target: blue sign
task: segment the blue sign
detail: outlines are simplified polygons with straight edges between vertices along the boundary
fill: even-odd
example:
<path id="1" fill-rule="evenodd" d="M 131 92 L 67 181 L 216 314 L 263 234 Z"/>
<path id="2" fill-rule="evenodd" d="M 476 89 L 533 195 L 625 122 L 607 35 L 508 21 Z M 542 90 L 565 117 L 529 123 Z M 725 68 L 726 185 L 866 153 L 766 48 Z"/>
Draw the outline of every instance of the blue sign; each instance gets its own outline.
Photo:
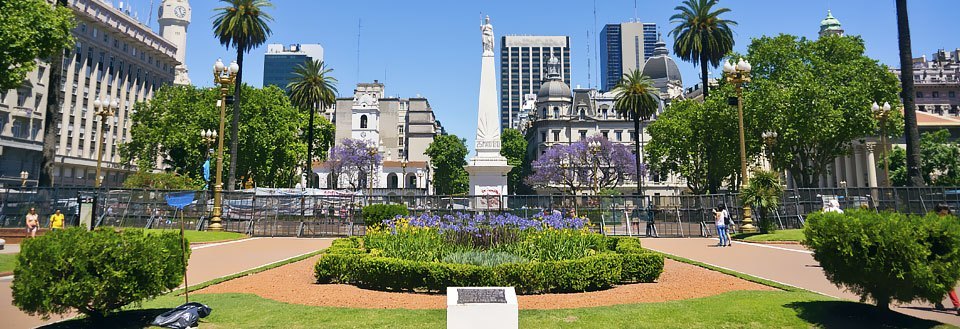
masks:
<path id="1" fill-rule="evenodd" d="M 195 192 L 180 192 L 178 193 L 169 193 L 164 196 L 166 200 L 168 205 L 176 208 L 182 210 L 186 206 L 192 203 L 194 200 Z"/>

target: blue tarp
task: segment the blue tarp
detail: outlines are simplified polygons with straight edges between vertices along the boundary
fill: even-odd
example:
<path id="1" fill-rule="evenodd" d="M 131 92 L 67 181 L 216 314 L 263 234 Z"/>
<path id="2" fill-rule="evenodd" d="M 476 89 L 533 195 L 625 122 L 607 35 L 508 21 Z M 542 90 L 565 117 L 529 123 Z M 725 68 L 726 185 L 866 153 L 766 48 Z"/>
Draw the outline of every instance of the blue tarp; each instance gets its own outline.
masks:
<path id="1" fill-rule="evenodd" d="M 182 210 L 186 206 L 190 204 L 194 201 L 195 192 L 180 192 L 178 193 L 169 193 L 165 195 L 165 199 L 168 205 L 176 208 Z"/>

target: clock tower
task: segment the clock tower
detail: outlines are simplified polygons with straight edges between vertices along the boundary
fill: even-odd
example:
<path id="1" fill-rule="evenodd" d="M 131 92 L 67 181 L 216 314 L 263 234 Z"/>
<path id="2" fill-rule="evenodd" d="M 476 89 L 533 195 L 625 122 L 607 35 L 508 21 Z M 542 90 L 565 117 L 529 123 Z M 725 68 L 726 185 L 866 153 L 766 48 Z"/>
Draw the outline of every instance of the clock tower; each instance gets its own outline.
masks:
<path id="1" fill-rule="evenodd" d="M 192 11 L 188 0 L 163 0 L 160 6 L 158 21 L 161 36 L 176 45 L 177 49 L 176 58 L 180 63 L 175 69 L 176 70 L 174 84 L 181 85 L 191 85 L 185 61 L 187 27 L 190 23 Z"/>

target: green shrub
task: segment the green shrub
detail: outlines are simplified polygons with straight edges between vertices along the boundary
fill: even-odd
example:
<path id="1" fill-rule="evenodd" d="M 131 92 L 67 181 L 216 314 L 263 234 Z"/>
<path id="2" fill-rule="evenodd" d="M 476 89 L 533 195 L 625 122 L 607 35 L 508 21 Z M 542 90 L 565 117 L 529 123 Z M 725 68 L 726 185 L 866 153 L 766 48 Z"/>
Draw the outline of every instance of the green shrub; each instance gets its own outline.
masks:
<path id="1" fill-rule="evenodd" d="M 368 227 L 373 227 L 380 226 L 383 220 L 389 219 L 393 219 L 397 216 L 406 216 L 410 214 L 406 206 L 401 204 L 375 204 L 363 207 L 361 214 L 365 224 Z"/>
<path id="2" fill-rule="evenodd" d="M 127 179 L 123 182 L 123 188 L 140 188 L 170 190 L 197 190 L 203 188 L 202 180 L 192 178 L 174 173 L 163 173 L 137 172 L 125 178 Z"/>
<path id="3" fill-rule="evenodd" d="M 649 252 L 643 252 L 639 253 L 631 253 L 621 254 L 622 264 L 622 273 L 621 279 L 626 282 L 636 282 L 651 283 L 656 281 L 659 277 L 663 270 L 664 264 L 664 258 L 661 254 Z"/>
<path id="4" fill-rule="evenodd" d="M 567 230 L 545 229 L 546 230 L 524 232 L 520 241 L 514 244 L 504 246 L 498 249 L 532 260 L 545 261 L 551 261 L 577 259 L 605 251 L 607 246 L 606 238 L 602 235 L 584 230 Z"/>
<path id="5" fill-rule="evenodd" d="M 629 237 L 617 237 L 614 241 L 615 243 L 610 249 L 615 251 L 620 254 L 627 254 L 642 253 L 646 252 L 641 246 L 639 238 Z"/>
<path id="6" fill-rule="evenodd" d="M 491 267 L 502 264 L 511 263 L 520 263 L 529 261 L 525 258 L 505 252 L 489 251 L 463 251 L 449 254 L 442 258 L 442 263 L 463 264 L 468 264 Z"/>
<path id="7" fill-rule="evenodd" d="M 74 310 L 95 318 L 102 318 L 126 305 L 154 297 L 181 284 L 185 265 L 181 253 L 181 242 L 178 234 L 173 231 L 148 235 L 138 229 L 114 230 L 110 228 L 101 228 L 89 233 L 82 228 L 72 228 L 64 230 L 56 230 L 39 237 L 23 241 L 12 286 L 13 304 L 26 313 L 47 317 L 52 314 L 63 314 Z"/>
<path id="8" fill-rule="evenodd" d="M 939 218 L 933 214 L 923 217 L 886 212 L 882 213 L 854 210 L 844 214 L 832 213 L 815 213 L 810 215 L 805 228 L 805 244 L 813 250 L 815 258 L 822 267 L 828 279 L 835 284 L 844 287 L 866 299 L 874 300 L 879 307 L 886 309 L 891 301 L 909 302 L 919 298 L 938 301 L 951 289 L 960 278 L 960 225 L 955 218 Z"/>

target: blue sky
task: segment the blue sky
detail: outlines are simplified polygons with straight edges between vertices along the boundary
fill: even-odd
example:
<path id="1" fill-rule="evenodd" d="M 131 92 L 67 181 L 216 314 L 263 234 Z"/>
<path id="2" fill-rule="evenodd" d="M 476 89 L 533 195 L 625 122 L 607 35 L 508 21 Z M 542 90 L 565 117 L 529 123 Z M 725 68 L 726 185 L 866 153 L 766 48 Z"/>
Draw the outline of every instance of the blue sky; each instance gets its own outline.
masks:
<path id="1" fill-rule="evenodd" d="M 596 59 L 596 32 L 605 24 L 633 20 L 635 11 L 640 21 L 658 23 L 670 48 L 673 40 L 665 36 L 670 27 L 669 19 L 680 0 L 597 0 L 594 24 L 594 0 L 492 0 L 476 1 L 436 0 L 424 1 L 370 0 L 364 1 L 274 0 L 272 34 L 267 43 L 319 43 L 325 48 L 325 62 L 334 70 L 341 96 L 350 96 L 357 81 L 369 82 L 375 79 L 385 82 L 388 95 L 410 97 L 420 94 L 428 98 L 437 116 L 449 132 L 468 139 L 468 145 L 472 145 L 475 132 L 481 46 L 479 28 L 481 13 L 491 16 L 498 42 L 501 35 L 571 35 L 572 85 L 589 86 L 586 45 L 590 44 L 593 87 L 599 79 Z M 894 0 L 724 0 L 720 4 L 733 10 L 726 17 L 740 23 L 735 29 L 735 51 L 744 52 L 752 37 L 785 33 L 814 38 L 829 7 L 848 33 L 861 35 L 866 43 L 868 55 L 888 65 L 899 66 Z M 960 35 L 956 31 L 956 13 L 960 11 L 960 0 L 915 0 L 909 2 L 914 55 L 930 54 L 941 48 L 960 48 Z M 187 61 L 193 83 L 199 86 L 212 86 L 211 68 L 216 59 L 233 60 L 236 52 L 219 45 L 211 30 L 213 10 L 221 4 L 213 0 L 192 0 L 193 20 L 188 32 Z M 262 82 L 264 46 L 251 51 L 245 58 L 245 82 L 259 87 Z M 693 64 L 678 61 L 686 87 L 698 82 L 699 71 Z M 145 18 L 150 0 L 133 0 L 135 7 Z M 358 68 L 358 20 L 361 20 L 360 51 Z"/>

